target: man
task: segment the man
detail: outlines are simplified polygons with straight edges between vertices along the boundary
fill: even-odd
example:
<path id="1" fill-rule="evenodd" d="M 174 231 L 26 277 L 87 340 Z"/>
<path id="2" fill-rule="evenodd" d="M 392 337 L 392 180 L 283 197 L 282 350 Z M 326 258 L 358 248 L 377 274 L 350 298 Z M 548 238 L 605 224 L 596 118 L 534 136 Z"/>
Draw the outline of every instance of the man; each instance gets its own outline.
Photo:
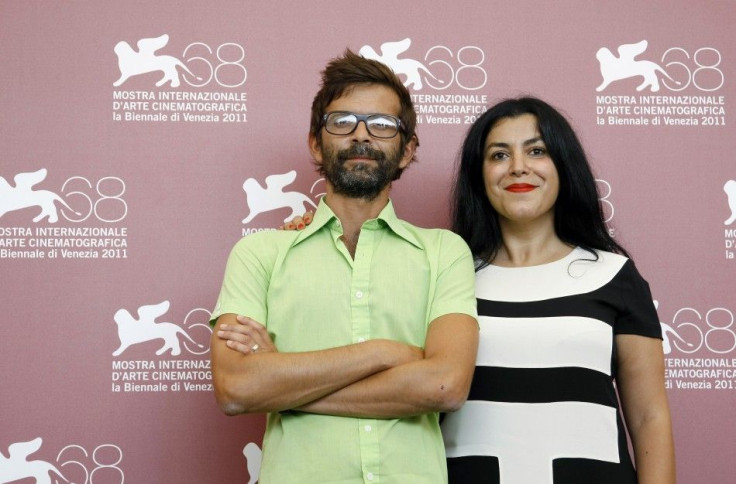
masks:
<path id="1" fill-rule="evenodd" d="M 336 483 L 429 484 L 446 482 L 445 459 L 437 412 L 457 410 L 467 398 L 478 344 L 473 262 L 468 249 L 459 237 L 446 230 L 417 228 L 397 218 L 389 198 L 390 185 L 413 160 L 418 141 L 415 132 L 416 117 L 408 91 L 390 69 L 378 62 L 365 59 L 349 51 L 329 63 L 323 72 L 322 85 L 314 100 L 308 146 L 320 173 L 326 178 L 326 192 L 309 227 L 301 231 L 262 231 L 242 239 L 231 252 L 213 320 L 217 320 L 212 340 L 213 377 L 217 402 L 227 415 L 267 411 L 260 484 L 309 484 Z"/>

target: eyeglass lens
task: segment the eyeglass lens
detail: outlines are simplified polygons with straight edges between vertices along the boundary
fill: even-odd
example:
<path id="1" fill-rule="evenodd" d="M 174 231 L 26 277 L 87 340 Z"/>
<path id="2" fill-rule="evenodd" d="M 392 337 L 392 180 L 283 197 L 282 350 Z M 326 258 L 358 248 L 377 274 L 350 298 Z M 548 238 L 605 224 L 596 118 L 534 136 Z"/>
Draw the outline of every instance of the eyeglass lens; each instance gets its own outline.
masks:
<path id="1" fill-rule="evenodd" d="M 399 127 L 399 120 L 393 116 L 381 114 L 362 115 L 346 112 L 335 112 L 328 114 L 325 123 L 326 130 L 331 134 L 344 135 L 352 133 L 357 127 L 357 125 L 360 121 L 364 121 L 369 134 L 375 137 L 382 138 L 391 138 L 397 134 Z"/>

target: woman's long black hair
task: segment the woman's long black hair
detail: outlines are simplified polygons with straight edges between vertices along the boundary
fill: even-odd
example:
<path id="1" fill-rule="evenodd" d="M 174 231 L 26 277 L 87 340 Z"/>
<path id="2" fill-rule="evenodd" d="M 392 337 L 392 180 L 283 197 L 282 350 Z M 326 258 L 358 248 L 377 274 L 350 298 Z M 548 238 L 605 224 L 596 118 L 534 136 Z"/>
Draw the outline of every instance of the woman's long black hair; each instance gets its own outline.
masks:
<path id="1" fill-rule="evenodd" d="M 554 208 L 554 222 L 556 235 L 564 242 L 588 250 L 598 259 L 593 249 L 619 253 L 628 257 L 627 251 L 611 237 L 605 225 L 595 181 L 583 148 L 570 124 L 557 110 L 545 102 L 532 97 L 503 100 L 489 109 L 471 126 L 463 143 L 452 196 L 452 229 L 465 240 L 478 262 L 477 269 L 487 266 L 496 255 L 502 243 L 498 214 L 491 205 L 487 196 L 483 176 L 484 155 L 486 139 L 491 130 L 499 120 L 529 114 L 536 116 L 539 132 L 559 175 L 559 192 Z"/>

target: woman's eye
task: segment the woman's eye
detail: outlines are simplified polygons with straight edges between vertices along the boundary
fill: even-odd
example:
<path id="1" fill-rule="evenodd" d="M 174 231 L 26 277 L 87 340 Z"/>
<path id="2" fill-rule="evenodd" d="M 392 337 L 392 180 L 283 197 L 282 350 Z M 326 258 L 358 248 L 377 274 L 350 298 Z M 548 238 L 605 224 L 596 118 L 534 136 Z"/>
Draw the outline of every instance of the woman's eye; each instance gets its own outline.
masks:
<path id="1" fill-rule="evenodd" d="M 491 153 L 490 158 L 491 160 L 496 161 L 500 161 L 506 159 L 507 155 L 503 152 L 494 152 L 496 153 Z"/>
<path id="2" fill-rule="evenodd" d="M 537 148 L 532 148 L 531 153 L 532 155 L 537 156 L 542 156 L 546 154 L 546 150 L 545 149 L 540 147 L 535 147 Z"/>

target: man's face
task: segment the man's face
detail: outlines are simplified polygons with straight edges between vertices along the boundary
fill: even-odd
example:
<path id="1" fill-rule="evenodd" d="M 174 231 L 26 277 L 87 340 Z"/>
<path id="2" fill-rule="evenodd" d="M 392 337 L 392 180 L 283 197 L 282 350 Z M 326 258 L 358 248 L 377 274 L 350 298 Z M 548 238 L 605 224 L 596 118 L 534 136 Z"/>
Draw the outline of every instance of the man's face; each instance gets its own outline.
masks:
<path id="1" fill-rule="evenodd" d="M 413 155 L 414 143 L 410 142 L 403 147 L 401 133 L 391 138 L 376 138 L 370 134 L 364 122 L 359 122 L 354 132 L 346 135 L 335 135 L 322 128 L 320 141 L 310 137 L 310 149 L 323 174 L 335 193 L 352 198 L 374 199 L 380 193 L 396 178 L 397 172 L 407 166 Z M 355 86 L 341 97 L 334 100 L 328 105 L 326 112 L 344 111 L 359 114 L 386 114 L 398 116 L 400 108 L 398 96 L 387 86 L 367 84 Z"/>

